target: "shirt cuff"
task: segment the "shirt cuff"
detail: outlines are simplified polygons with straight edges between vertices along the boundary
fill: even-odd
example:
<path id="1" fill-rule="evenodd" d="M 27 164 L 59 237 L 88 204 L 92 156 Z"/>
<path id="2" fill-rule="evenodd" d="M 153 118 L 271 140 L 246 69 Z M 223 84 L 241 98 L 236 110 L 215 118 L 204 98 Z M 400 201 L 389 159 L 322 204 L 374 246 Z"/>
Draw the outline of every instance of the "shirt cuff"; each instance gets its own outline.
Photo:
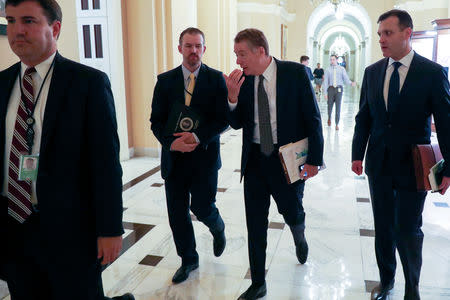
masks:
<path id="1" fill-rule="evenodd" d="M 230 111 L 234 111 L 235 110 L 237 106 L 237 102 L 233 103 L 232 104 L 228 98 L 228 103 L 230 110 Z"/>
<path id="2" fill-rule="evenodd" d="M 200 140 L 199 139 L 195 133 L 192 133 L 197 143 L 200 144 Z"/>

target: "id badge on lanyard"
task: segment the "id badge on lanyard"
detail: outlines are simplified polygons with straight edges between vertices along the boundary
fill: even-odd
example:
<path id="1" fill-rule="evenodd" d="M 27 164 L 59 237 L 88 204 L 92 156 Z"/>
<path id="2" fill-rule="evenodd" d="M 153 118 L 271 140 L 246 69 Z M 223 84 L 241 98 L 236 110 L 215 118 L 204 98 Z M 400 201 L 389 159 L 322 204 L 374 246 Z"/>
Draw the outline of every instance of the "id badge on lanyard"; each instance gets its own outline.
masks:
<path id="1" fill-rule="evenodd" d="M 24 180 L 32 181 L 36 181 L 37 177 L 39 161 L 39 155 L 22 155 L 24 154 L 20 155 L 19 170 L 19 175 L 18 177 L 19 181 L 26 181 Z"/>
<path id="2" fill-rule="evenodd" d="M 18 181 L 36 181 L 37 179 L 39 160 L 39 154 L 32 155 L 32 149 L 34 141 L 35 132 L 33 128 L 35 124 L 35 120 L 33 116 L 35 109 L 37 103 L 39 99 L 44 85 L 49 74 L 53 67 L 55 62 L 56 55 L 45 76 L 35 100 L 32 107 L 29 108 L 24 104 L 25 109 L 28 116 L 25 121 L 27 126 L 26 133 L 26 142 L 28 150 L 28 154 L 24 153 L 20 154 Z M 21 95 L 23 95 L 22 85 L 20 85 Z M 19 79 L 21 73 L 19 71 Z"/>

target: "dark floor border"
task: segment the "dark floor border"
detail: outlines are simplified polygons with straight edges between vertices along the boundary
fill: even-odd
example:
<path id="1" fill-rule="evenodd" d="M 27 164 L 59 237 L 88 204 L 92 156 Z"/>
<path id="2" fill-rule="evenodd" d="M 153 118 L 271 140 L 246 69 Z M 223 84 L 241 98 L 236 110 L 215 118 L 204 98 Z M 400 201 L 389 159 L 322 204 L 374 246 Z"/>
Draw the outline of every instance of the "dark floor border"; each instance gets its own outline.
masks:
<path id="1" fill-rule="evenodd" d="M 130 181 L 123 185 L 123 191 L 125 191 L 130 188 L 134 186 L 161 170 L 160 165 L 159 165 L 151 170 Z"/>

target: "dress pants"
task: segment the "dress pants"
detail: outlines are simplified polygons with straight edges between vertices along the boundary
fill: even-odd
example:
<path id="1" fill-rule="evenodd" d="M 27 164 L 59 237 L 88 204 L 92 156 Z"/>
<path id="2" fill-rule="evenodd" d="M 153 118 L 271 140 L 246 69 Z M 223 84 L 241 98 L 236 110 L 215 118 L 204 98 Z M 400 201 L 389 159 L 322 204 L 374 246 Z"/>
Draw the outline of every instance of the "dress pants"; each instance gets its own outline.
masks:
<path id="1" fill-rule="evenodd" d="M 328 99 L 327 103 L 328 107 L 328 119 L 331 120 L 331 116 L 334 103 L 336 103 L 335 118 L 335 124 L 338 125 L 340 120 L 341 103 L 342 101 L 343 87 L 341 86 L 337 86 L 336 88 L 332 86 L 330 86 L 327 91 Z M 340 89 L 340 92 L 338 92 L 338 89 Z"/>
<path id="2" fill-rule="evenodd" d="M 33 213 L 22 225 L 8 216 L 7 227 L 5 256 L 0 260 L 1 278 L 7 281 L 12 300 L 100 300 L 109 299 L 104 296 L 102 284 L 100 262 L 94 257 L 84 259 L 70 255 L 64 257 L 62 248 L 60 258 L 56 258 L 49 254 L 48 247 L 40 237 L 39 229 L 39 213 Z"/>
<path id="3" fill-rule="evenodd" d="M 387 152 L 386 157 L 383 163 L 383 174 L 368 177 L 375 225 L 375 248 L 377 261 L 382 285 L 386 285 L 392 282 L 395 276 L 396 265 L 395 250 L 398 250 L 404 273 L 406 287 L 407 291 L 418 287 L 422 262 L 422 249 L 424 236 L 421 229 L 422 223 L 422 213 L 426 196 L 426 192 L 417 192 L 414 171 L 411 164 L 409 172 L 404 172 L 400 175 L 394 174 L 391 169 L 392 163 L 389 159 L 389 152 Z"/>
<path id="4" fill-rule="evenodd" d="M 261 284 L 265 282 L 265 268 L 267 239 L 268 217 L 270 202 L 270 196 L 272 196 L 277 204 L 278 212 L 283 215 L 286 223 L 290 226 L 297 226 L 304 230 L 305 226 L 305 214 L 302 203 L 304 186 L 304 181 L 300 180 L 292 184 L 288 184 L 278 155 L 278 147 L 275 145 L 275 150 L 270 156 L 266 156 L 260 152 L 259 144 L 253 144 L 245 170 L 244 177 L 244 191 L 247 229 L 248 233 L 248 242 L 251 276 L 253 284 Z"/>
<path id="5" fill-rule="evenodd" d="M 191 210 L 194 215 L 209 228 L 211 232 L 219 232 L 224 230 L 224 223 L 215 204 L 216 198 L 218 174 L 218 170 L 216 166 L 211 166 L 205 165 L 202 161 L 202 150 L 200 149 L 193 152 L 180 154 L 174 164 L 169 176 L 165 181 L 165 187 L 167 203 L 169 221 L 177 251 L 177 254 L 181 257 L 183 265 L 190 264 L 198 262 L 198 254 L 196 250 L 196 245 L 193 227 L 189 211 Z"/>

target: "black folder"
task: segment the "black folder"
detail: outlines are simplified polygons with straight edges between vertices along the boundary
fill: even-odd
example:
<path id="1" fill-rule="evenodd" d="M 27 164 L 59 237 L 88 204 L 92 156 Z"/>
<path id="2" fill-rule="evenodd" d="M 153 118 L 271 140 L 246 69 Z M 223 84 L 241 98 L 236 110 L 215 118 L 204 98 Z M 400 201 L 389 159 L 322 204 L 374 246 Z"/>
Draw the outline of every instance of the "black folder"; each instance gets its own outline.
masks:
<path id="1" fill-rule="evenodd" d="M 165 136 L 172 135 L 175 133 L 182 132 L 193 132 L 199 127 L 202 122 L 202 116 L 191 107 L 187 106 L 182 103 L 178 101 L 174 101 L 174 103 L 171 109 L 164 132 Z"/>

